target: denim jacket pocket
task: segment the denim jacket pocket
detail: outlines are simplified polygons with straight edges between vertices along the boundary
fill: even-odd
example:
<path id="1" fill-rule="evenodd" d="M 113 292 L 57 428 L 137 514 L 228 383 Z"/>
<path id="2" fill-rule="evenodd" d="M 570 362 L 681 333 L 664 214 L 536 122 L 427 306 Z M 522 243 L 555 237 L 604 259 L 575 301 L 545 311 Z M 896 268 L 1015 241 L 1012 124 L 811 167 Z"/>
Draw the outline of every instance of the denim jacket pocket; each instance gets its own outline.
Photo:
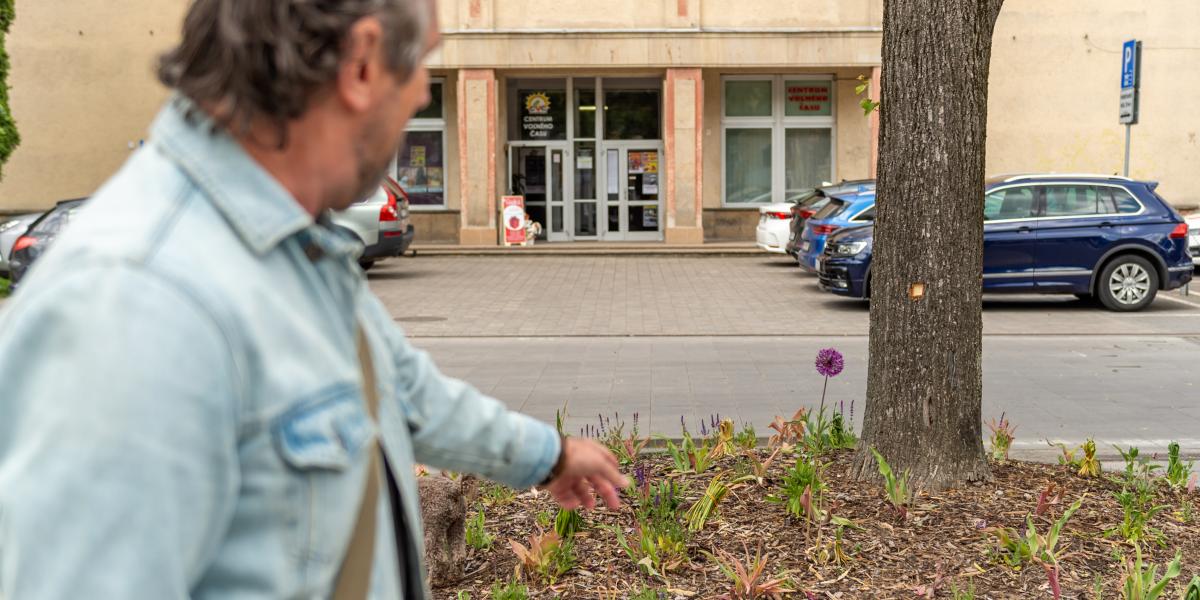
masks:
<path id="1" fill-rule="evenodd" d="M 298 470 L 321 469 L 340 471 L 350 467 L 354 459 L 374 435 L 373 427 L 364 410 L 360 391 L 354 386 L 340 385 L 319 394 L 312 400 L 299 404 L 278 417 L 274 425 L 274 439 L 280 454 L 289 465 Z"/>
<path id="2" fill-rule="evenodd" d="M 366 452 L 375 434 L 375 428 L 365 411 L 359 387 L 351 385 L 339 385 L 327 389 L 296 405 L 275 419 L 271 429 L 274 444 L 287 468 L 284 477 L 290 481 L 290 491 L 283 499 L 287 512 L 297 517 L 291 530 L 294 551 L 303 564 L 317 567 L 316 571 L 306 569 L 310 584 L 321 581 L 323 571 L 335 566 L 345 547 L 360 505 L 367 465 Z"/>

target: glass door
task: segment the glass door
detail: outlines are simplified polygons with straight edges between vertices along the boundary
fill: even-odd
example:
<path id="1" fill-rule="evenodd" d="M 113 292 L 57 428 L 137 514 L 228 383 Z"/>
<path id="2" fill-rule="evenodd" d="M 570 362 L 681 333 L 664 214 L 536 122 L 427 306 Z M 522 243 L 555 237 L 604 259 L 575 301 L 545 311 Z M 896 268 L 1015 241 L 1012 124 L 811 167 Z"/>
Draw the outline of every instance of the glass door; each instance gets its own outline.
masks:
<path id="1" fill-rule="evenodd" d="M 663 228 L 661 204 L 662 184 L 661 177 L 662 153 L 660 143 L 631 142 L 618 144 L 607 144 L 605 151 L 605 209 L 607 218 L 605 240 L 661 241 Z"/>
<path id="2" fill-rule="evenodd" d="M 570 185 L 564 176 L 569 170 L 569 157 L 564 144 L 549 144 L 545 143 L 515 144 L 509 146 L 509 194 L 523 197 L 529 221 L 537 223 L 542 227 L 537 239 L 543 241 L 565 241 L 570 239 L 571 213 L 569 209 Z"/>

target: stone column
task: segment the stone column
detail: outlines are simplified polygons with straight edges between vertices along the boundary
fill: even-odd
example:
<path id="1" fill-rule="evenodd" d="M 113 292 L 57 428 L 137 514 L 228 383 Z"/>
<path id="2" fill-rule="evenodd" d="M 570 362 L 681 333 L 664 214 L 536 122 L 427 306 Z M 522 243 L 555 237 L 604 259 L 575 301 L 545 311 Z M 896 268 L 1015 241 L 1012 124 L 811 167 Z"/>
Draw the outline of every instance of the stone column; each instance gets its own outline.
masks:
<path id="1" fill-rule="evenodd" d="M 476 30 L 490 30 L 494 28 L 494 23 L 495 11 L 494 0 L 459 0 L 461 6 L 465 5 L 465 11 L 461 11 L 460 14 L 464 15 L 463 23 L 465 29 Z"/>
<path id="2" fill-rule="evenodd" d="M 703 114 L 703 82 L 701 69 L 695 68 L 668 69 L 666 78 L 664 133 L 666 179 L 665 240 L 668 244 L 703 244 L 702 209 L 703 154 L 702 149 Z"/>
<path id="3" fill-rule="evenodd" d="M 496 157 L 497 115 L 495 71 L 491 69 L 462 70 L 458 79 L 458 151 L 461 206 L 460 243 L 464 245 L 498 245 L 497 221 Z"/>
<path id="4" fill-rule="evenodd" d="M 664 8 L 664 23 L 667 28 L 692 29 L 700 27 L 700 0 L 667 0 L 663 2 Z"/>

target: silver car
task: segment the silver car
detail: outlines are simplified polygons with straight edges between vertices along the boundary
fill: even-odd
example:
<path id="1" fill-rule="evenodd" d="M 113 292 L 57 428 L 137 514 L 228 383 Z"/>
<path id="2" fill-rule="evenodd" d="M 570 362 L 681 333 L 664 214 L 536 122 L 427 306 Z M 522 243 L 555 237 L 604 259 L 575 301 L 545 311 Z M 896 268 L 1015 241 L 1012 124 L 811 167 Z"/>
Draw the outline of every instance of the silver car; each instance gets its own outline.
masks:
<path id="1" fill-rule="evenodd" d="M 359 259 L 360 266 L 365 270 L 370 269 L 378 260 L 400 256 L 405 253 L 415 237 L 414 227 L 409 223 L 409 204 L 407 195 L 399 184 L 389 177 L 371 197 L 352 205 L 345 210 L 333 213 L 332 220 L 335 226 L 350 232 L 364 244 L 364 250 Z"/>
<path id="2" fill-rule="evenodd" d="M 5 218 L 0 218 L 0 275 L 10 276 L 10 267 L 9 262 L 11 250 L 17 238 L 24 234 L 30 225 L 44 213 L 32 213 Z"/>

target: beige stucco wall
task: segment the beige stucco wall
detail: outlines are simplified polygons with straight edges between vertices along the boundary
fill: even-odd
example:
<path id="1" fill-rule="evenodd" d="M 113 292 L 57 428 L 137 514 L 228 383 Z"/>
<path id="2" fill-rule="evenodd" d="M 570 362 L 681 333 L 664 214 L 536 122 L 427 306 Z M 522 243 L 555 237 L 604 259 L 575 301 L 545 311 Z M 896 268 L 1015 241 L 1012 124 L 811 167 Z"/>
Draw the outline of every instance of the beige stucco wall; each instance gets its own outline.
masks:
<path id="1" fill-rule="evenodd" d="M 720 28 L 801 28 L 871 26 L 880 25 L 882 0 L 741 0 L 733 4 L 727 0 L 664 0 L 659 3 L 640 0 L 452 0 L 442 0 L 439 15 L 446 30 L 473 29 L 529 30 L 534 29 L 595 29 Z"/>
<path id="2" fill-rule="evenodd" d="M 1128 2 L 1120 0 L 1007 0 L 996 27 L 989 94 L 988 173 L 1039 171 L 1120 173 L 1123 164 L 1124 128 L 1118 122 L 1119 79 L 1122 41 L 1135 37 L 1143 40 L 1141 122 L 1133 127 L 1131 173 L 1133 177 L 1161 181 L 1160 193 L 1176 204 L 1200 203 L 1200 179 L 1195 176 L 1200 159 L 1200 114 L 1191 105 L 1200 93 L 1200 3 L 1159 0 Z"/>
<path id="3" fill-rule="evenodd" d="M 166 95 L 152 75 L 154 58 L 176 39 L 185 5 L 184 0 L 124 0 L 118 8 L 109 0 L 39 0 L 16 3 L 17 17 L 7 41 L 12 63 L 9 83 L 11 87 L 11 106 L 23 141 L 5 167 L 0 189 L 0 210 L 47 207 L 60 199 L 89 195 L 127 159 L 133 146 L 146 137 L 147 127 Z"/>
<path id="4" fill-rule="evenodd" d="M 853 96 L 853 77 L 879 63 L 881 0 L 739 0 L 667 0 L 659 4 L 632 0 L 440 0 L 439 11 L 446 44 L 430 61 L 447 79 L 448 200 L 451 209 L 459 208 L 458 147 L 455 74 L 459 68 L 492 69 L 508 74 L 554 69 L 554 73 L 651 72 L 661 75 L 670 67 L 703 68 L 705 98 L 703 130 L 704 207 L 720 206 L 720 74 L 734 72 L 836 72 L 838 77 L 837 177 L 859 177 L 868 169 L 870 133 Z M 1200 114 L 1190 109 L 1191 99 L 1200 95 L 1195 66 L 1200 59 L 1200 3 L 1157 0 L 1130 3 L 1124 0 L 1007 0 L 997 27 L 993 52 L 987 172 L 1036 171 L 1120 171 L 1125 131 L 1116 121 L 1119 44 L 1131 36 L 1144 40 L 1142 122 L 1133 129 L 1132 176 L 1160 180 L 1165 197 L 1180 204 L 1200 203 L 1200 181 L 1191 174 L 1200 158 Z M 102 0 L 39 0 L 18 3 L 18 17 L 10 37 L 12 104 L 23 138 L 0 183 L 0 210 L 47 206 L 55 200 L 92 193 L 130 154 L 129 146 L 141 140 L 165 94 L 152 75 L 153 58 L 174 40 L 187 0 L 126 0 L 118 11 Z M 503 127 L 503 105 L 495 107 Z"/>

